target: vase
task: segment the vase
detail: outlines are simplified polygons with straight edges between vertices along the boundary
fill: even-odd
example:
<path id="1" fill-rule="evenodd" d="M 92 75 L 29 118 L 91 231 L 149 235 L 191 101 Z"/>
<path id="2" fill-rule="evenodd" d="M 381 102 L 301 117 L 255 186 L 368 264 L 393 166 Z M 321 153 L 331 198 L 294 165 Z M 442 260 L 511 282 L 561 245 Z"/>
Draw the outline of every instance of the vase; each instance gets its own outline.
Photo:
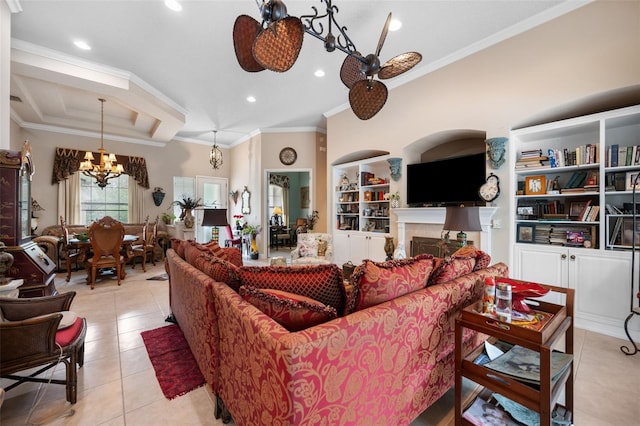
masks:
<path id="1" fill-rule="evenodd" d="M 155 206 L 160 206 L 165 196 L 165 193 L 158 191 L 156 191 L 152 193 L 152 195 Z"/>
<path id="2" fill-rule="evenodd" d="M 398 208 L 400 205 L 400 201 L 397 199 L 392 199 L 391 202 L 391 208 Z"/>
<path id="3" fill-rule="evenodd" d="M 253 233 L 252 235 L 251 233 L 251 241 L 250 258 L 255 260 L 259 258 L 259 251 L 257 243 L 257 234 Z"/>
<path id="4" fill-rule="evenodd" d="M 393 237 L 385 237 L 385 242 L 384 249 L 387 256 L 386 259 L 388 261 L 393 259 L 393 255 L 395 247 Z"/>
<path id="5" fill-rule="evenodd" d="M 190 229 L 194 227 L 195 220 L 193 215 L 191 209 L 185 209 L 184 212 L 184 216 L 183 220 L 184 222 L 185 228 Z"/>

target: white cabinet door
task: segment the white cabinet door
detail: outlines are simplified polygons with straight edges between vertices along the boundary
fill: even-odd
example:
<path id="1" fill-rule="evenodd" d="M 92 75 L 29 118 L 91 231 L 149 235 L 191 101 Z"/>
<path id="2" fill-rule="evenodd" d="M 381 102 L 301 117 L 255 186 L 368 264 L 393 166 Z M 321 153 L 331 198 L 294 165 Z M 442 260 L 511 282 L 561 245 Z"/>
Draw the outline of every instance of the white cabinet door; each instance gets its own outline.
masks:
<path id="1" fill-rule="evenodd" d="M 350 260 L 350 234 L 342 232 L 333 232 L 333 239 L 334 263 L 340 266 Z"/>
<path id="2" fill-rule="evenodd" d="M 350 247 L 351 255 L 350 260 L 356 265 L 360 264 L 362 260 L 368 258 L 369 246 L 369 241 L 368 236 L 361 233 L 355 233 L 350 235 Z"/>
<path id="3" fill-rule="evenodd" d="M 575 289 L 575 327 L 625 338 L 623 329 L 624 321 L 630 312 L 631 284 L 631 254 L 627 252 L 581 250 L 578 254 L 573 250 L 569 250 L 570 259 L 569 266 L 570 287 Z M 640 327 L 637 322 L 630 322 L 630 330 L 640 331 Z M 634 296 L 638 291 L 637 278 L 634 289 Z"/>
<path id="4" fill-rule="evenodd" d="M 554 285 L 564 287 L 568 287 L 568 250 L 564 247 L 556 247 L 543 245 L 527 244 L 516 244 L 515 251 L 514 267 L 510 274 L 515 278 L 540 283 Z"/>
<path id="5" fill-rule="evenodd" d="M 384 261 L 386 258 L 386 254 L 384 249 L 385 243 L 385 236 L 380 236 L 374 235 L 368 237 L 368 259 L 375 261 Z"/>

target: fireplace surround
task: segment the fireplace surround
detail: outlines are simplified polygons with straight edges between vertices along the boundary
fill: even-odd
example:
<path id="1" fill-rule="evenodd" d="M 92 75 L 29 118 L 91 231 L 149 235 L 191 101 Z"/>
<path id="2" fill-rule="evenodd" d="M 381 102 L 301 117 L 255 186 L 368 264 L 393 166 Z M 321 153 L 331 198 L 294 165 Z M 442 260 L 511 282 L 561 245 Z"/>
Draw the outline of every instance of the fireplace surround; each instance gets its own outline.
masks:
<path id="1" fill-rule="evenodd" d="M 423 208 L 398 208 L 390 210 L 397 216 L 398 236 L 398 247 L 403 248 L 406 253 L 411 253 L 409 243 L 414 236 L 430 237 L 439 238 L 445 221 L 446 207 L 425 207 Z M 469 239 L 475 241 L 475 246 L 480 249 L 491 254 L 491 227 L 492 219 L 497 211 L 497 207 L 480 207 L 480 220 L 482 231 L 469 233 Z M 414 225 L 427 225 L 429 230 L 423 229 L 412 233 L 411 227 Z"/>

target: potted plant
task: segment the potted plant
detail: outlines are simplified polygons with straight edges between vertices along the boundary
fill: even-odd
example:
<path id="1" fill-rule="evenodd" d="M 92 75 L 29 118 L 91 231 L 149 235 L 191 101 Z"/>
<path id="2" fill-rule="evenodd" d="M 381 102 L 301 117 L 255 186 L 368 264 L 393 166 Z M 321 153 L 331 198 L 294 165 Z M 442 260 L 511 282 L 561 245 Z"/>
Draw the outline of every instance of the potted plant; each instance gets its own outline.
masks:
<path id="1" fill-rule="evenodd" d="M 313 231 L 316 223 L 319 219 L 319 212 L 316 210 L 314 210 L 311 215 L 307 215 L 308 230 L 309 230 Z"/>
<path id="2" fill-rule="evenodd" d="M 256 238 L 259 233 L 260 235 L 261 229 L 260 225 L 255 226 L 245 223 L 242 229 L 242 235 L 250 235 L 251 241 L 250 255 L 251 259 L 259 259 L 259 251 Z"/>
<path id="3" fill-rule="evenodd" d="M 164 212 L 161 216 L 161 220 L 162 220 L 164 224 L 169 225 L 176 219 L 176 215 L 171 212 Z"/>
<path id="4" fill-rule="evenodd" d="M 184 196 L 181 200 L 174 201 L 171 205 L 178 205 L 182 210 L 180 218 L 184 223 L 186 228 L 192 228 L 194 225 L 194 218 L 192 214 L 192 210 L 196 208 L 204 205 L 201 200 L 201 198 L 196 199 L 188 196 Z"/>

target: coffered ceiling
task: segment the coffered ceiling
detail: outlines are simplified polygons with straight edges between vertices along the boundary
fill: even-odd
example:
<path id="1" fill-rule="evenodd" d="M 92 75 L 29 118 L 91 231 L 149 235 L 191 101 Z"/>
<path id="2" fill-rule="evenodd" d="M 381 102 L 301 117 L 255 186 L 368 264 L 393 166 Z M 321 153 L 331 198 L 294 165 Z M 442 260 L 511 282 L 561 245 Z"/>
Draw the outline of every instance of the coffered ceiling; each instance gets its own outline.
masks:
<path id="1" fill-rule="evenodd" d="M 11 95 L 11 115 L 22 127 L 74 134 L 94 134 L 100 130 L 100 97 L 105 98 L 105 135 L 112 139 L 135 143 L 163 145 L 173 140 L 212 144 L 214 129 L 218 129 L 217 142 L 224 146 L 231 146 L 258 132 L 324 129 L 327 116 L 349 108 L 348 90 L 340 80 L 339 71 L 346 54 L 339 51 L 326 52 L 321 41 L 306 34 L 300 55 L 292 69 L 284 73 L 270 72 L 247 73 L 240 68 L 234 53 L 232 34 L 235 19 L 243 13 L 260 21 L 257 3 L 250 0 L 216 0 L 182 1 L 182 12 L 172 12 L 159 0 L 137 1 L 61 1 L 5 0 L 12 10 Z M 398 54 L 410 51 L 420 52 L 424 58 L 414 69 L 385 82 L 393 98 L 393 88 L 579 7 L 588 2 L 531 0 L 509 1 L 468 0 L 384 1 L 334 0 L 338 10 L 336 17 L 360 52 L 365 55 L 375 51 L 388 12 L 403 23 L 401 30 L 389 33 L 380 55 L 383 62 Z M 320 0 L 308 1 L 286 0 L 289 16 L 311 15 L 313 5 L 322 13 L 326 7 Z M 72 43 L 81 39 L 91 46 L 91 50 L 80 50 Z M 317 68 L 325 71 L 325 77 L 314 77 Z M 256 97 L 256 103 L 247 103 L 246 98 L 250 95 Z"/>

